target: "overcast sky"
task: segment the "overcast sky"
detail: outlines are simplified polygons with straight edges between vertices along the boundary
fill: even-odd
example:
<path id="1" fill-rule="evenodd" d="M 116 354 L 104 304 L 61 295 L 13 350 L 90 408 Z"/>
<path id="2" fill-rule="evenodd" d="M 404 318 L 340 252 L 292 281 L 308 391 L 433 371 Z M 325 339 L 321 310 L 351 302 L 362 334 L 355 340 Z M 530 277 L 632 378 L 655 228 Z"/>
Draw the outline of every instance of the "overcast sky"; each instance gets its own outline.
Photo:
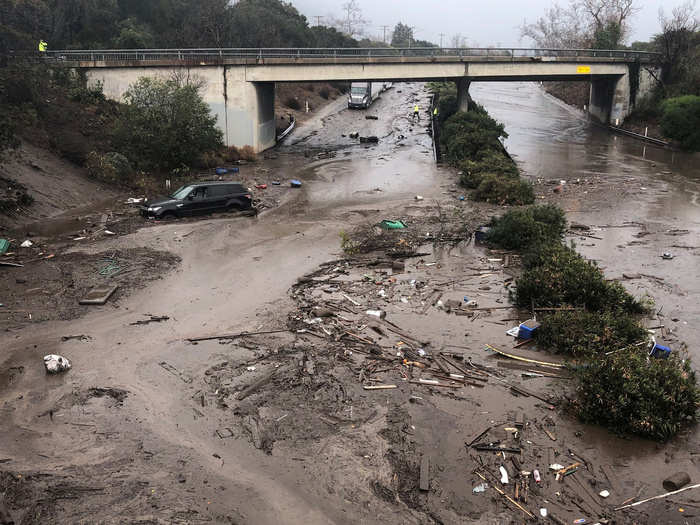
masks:
<path id="1" fill-rule="evenodd" d="M 358 0 L 365 19 L 370 21 L 366 31 L 375 38 L 381 38 L 383 33 L 381 26 L 388 25 L 387 38 L 396 23 L 400 21 L 411 26 L 415 26 L 415 38 L 440 44 L 440 33 L 444 33 L 444 45 L 448 46 L 452 36 L 459 33 L 467 37 L 470 45 L 529 46 L 528 42 L 520 42 L 519 27 L 524 20 L 533 21 L 552 5 L 552 0 Z M 658 31 L 658 10 L 662 6 L 668 14 L 673 7 L 682 4 L 685 0 L 636 0 L 641 9 L 632 21 L 633 31 L 630 41 L 647 40 Z M 332 15 L 339 17 L 342 11 L 341 6 L 347 0 L 290 0 L 309 20 L 310 24 L 315 25 L 317 15 L 325 16 Z M 558 0 L 561 5 L 568 4 L 568 0 Z"/>

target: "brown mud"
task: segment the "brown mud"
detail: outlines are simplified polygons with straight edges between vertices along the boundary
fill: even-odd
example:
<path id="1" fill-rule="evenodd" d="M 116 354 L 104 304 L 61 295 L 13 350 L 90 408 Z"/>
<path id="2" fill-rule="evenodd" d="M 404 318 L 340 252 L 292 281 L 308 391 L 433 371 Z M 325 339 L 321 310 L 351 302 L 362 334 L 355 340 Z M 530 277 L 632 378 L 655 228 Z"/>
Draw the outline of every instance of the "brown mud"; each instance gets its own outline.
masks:
<path id="1" fill-rule="evenodd" d="M 332 102 L 260 165 L 273 177 L 300 178 L 304 186 L 280 195 L 279 205 L 253 218 L 223 216 L 159 224 L 93 240 L 80 250 L 92 256 L 137 249 L 171 253 L 181 259 L 176 269 L 125 296 L 69 321 L 49 320 L 6 335 L 2 346 L 0 386 L 4 432 L 0 440 L 0 491 L 10 512 L 19 523 L 129 522 L 156 523 L 523 523 L 526 515 L 495 491 L 503 465 L 511 478 L 502 489 L 513 498 L 516 482 L 523 507 L 538 517 L 541 507 L 563 523 L 609 519 L 619 523 L 690 523 L 697 519 L 698 495 L 692 491 L 619 513 L 611 509 L 630 498 L 660 495 L 664 477 L 682 469 L 697 481 L 700 440 L 694 427 L 666 445 L 616 437 L 604 429 L 578 423 L 552 403 L 570 390 L 567 374 L 536 366 L 523 368 L 484 349 L 487 344 L 540 361 L 554 361 L 546 352 L 518 347 L 505 331 L 530 315 L 509 307 L 508 293 L 518 260 L 467 241 L 469 231 L 500 209 L 459 200 L 461 192 L 450 169 L 435 167 L 424 122 L 415 126 L 409 119 L 414 100 L 427 107 L 427 96 L 420 85 L 398 84 L 369 109 L 379 120 L 365 120 L 365 112 L 344 110 L 342 99 Z M 562 203 L 571 219 L 593 227 L 574 236 L 582 253 L 599 261 L 610 278 L 641 274 L 624 282 L 636 294 L 647 292 L 658 302 L 653 324 L 664 324 L 661 334 L 677 351 L 684 340 L 698 363 L 697 248 L 691 245 L 699 232 L 697 158 L 678 157 L 603 133 L 529 84 L 474 84 L 471 93 L 509 130 L 508 148 L 536 184 L 540 199 Z M 409 228 L 378 236 L 380 250 L 347 258 L 340 251 L 340 232 L 369 231 L 380 219 L 403 219 Z M 46 376 L 41 358 L 48 352 L 67 356 L 74 366 L 67 374 Z M 548 465 L 577 463 L 579 469 L 559 482 Z M 464 444 L 496 444 L 521 453 L 479 451 Z M 519 469 L 541 472 L 540 484 L 515 478 Z M 352 132 L 379 137 L 379 144 L 366 146 L 348 136 Z M 279 331 L 193 342 L 199 336 Z M 137 325 L 150 315 L 168 316 L 166 321 Z M 472 492 L 481 482 L 477 469 L 490 485 L 483 493 Z M 387 312 L 383 320 L 366 315 L 367 309 Z M 670 262 L 658 256 L 669 249 L 677 255 Z M 365 390 L 365 386 L 397 385 L 389 390 Z M 451 374 L 469 376 L 464 384 Z"/>

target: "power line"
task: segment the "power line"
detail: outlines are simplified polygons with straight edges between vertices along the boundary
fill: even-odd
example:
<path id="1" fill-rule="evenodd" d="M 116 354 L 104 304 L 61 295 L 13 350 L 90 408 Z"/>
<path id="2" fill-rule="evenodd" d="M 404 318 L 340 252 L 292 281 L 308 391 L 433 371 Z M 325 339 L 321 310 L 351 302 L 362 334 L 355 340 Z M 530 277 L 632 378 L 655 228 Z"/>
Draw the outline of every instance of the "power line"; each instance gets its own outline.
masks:
<path id="1" fill-rule="evenodd" d="M 316 26 L 320 26 L 320 20 L 325 17 L 323 16 L 316 15 L 312 17 L 316 19 Z"/>

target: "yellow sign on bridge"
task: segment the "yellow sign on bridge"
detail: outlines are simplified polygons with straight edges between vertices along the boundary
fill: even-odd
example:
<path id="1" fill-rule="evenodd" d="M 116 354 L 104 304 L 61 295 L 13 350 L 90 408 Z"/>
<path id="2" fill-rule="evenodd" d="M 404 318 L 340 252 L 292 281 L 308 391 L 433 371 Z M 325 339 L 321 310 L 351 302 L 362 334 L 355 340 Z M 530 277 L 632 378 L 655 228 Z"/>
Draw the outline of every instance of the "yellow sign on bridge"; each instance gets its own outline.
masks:
<path id="1" fill-rule="evenodd" d="M 577 69 L 577 73 L 582 74 L 590 74 L 591 72 L 591 66 L 578 66 Z"/>

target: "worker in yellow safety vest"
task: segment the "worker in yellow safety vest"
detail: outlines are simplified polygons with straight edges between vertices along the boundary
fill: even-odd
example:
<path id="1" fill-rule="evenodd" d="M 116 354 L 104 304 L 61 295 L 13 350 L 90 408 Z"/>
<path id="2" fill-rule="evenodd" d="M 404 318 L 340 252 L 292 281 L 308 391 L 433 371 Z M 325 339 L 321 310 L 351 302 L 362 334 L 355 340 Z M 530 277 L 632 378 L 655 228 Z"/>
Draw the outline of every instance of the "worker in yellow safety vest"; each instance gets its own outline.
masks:
<path id="1" fill-rule="evenodd" d="M 416 120 L 420 120 L 420 116 L 419 111 L 420 109 L 418 105 L 417 104 L 414 106 L 413 115 L 413 119 Z"/>
<path id="2" fill-rule="evenodd" d="M 436 118 L 438 117 L 438 108 L 436 105 L 433 112 L 433 117 Z"/>
<path id="3" fill-rule="evenodd" d="M 47 42 L 42 39 L 43 40 L 40 40 L 38 47 L 40 53 L 46 53 L 48 48 L 48 46 Z"/>

